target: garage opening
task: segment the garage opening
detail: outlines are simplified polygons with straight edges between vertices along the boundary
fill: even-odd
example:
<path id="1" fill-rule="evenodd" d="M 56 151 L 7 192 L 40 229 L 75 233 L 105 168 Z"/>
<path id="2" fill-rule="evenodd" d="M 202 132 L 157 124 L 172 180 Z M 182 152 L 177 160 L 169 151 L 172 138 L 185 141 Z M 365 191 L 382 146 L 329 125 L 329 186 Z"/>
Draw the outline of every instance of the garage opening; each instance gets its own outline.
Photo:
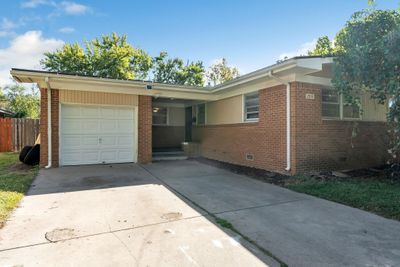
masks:
<path id="1" fill-rule="evenodd" d="M 111 163 L 125 163 L 137 161 L 137 113 L 135 107 L 107 106 L 62 104 L 60 111 L 60 165 L 104 164 Z"/>

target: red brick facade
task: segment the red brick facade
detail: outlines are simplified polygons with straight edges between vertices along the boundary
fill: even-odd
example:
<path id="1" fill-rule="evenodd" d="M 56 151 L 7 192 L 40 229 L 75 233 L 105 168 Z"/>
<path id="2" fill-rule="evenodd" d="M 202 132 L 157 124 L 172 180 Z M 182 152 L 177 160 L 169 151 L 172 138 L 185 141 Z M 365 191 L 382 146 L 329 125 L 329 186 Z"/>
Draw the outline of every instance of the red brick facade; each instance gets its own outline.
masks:
<path id="1" fill-rule="evenodd" d="M 315 170 L 349 169 L 380 165 L 384 163 L 387 158 L 387 147 L 388 141 L 385 123 L 381 122 L 322 120 L 321 97 L 321 90 L 320 86 L 295 82 L 291 84 L 291 174 Z M 284 173 L 286 165 L 286 86 L 276 86 L 276 87 L 260 90 L 260 115 L 258 123 L 246 123 L 227 125 L 197 126 L 193 127 L 193 140 L 201 143 L 201 154 L 205 157 L 235 164 L 253 167 Z M 314 94 L 314 100 L 305 99 L 306 93 Z M 255 155 L 253 160 L 246 160 L 246 154 Z M 357 135 L 351 137 L 354 130 L 358 131 Z"/>
<path id="2" fill-rule="evenodd" d="M 322 119 L 321 108 L 321 86 L 296 82 L 291 84 L 291 174 L 314 170 L 342 169 L 359 168 L 383 164 L 387 158 L 387 149 L 388 139 L 385 123 L 379 122 L 328 120 Z M 231 163 L 280 172 L 284 172 L 286 165 L 286 89 L 285 85 L 259 90 L 260 113 L 258 122 L 221 125 L 193 126 L 193 141 L 201 143 L 201 154 L 205 157 Z M 138 107 L 138 163 L 148 163 L 152 161 L 152 96 L 139 96 Z M 59 90 L 51 89 L 52 149 L 52 167 L 58 166 L 59 160 Z M 40 167 L 48 165 L 47 132 L 47 89 L 41 89 L 41 154 Z M 313 94 L 315 99 L 306 99 L 305 94 Z M 359 133 L 353 136 L 354 131 Z"/>
<path id="3" fill-rule="evenodd" d="M 150 163 L 152 160 L 152 96 L 139 96 L 138 111 L 138 162 L 143 163 Z"/>
<path id="4" fill-rule="evenodd" d="M 59 163 L 59 126 L 59 91 L 55 89 L 51 89 L 51 114 L 52 150 L 52 167 L 58 167 Z M 40 135 L 40 141 L 41 145 L 40 154 L 40 166 L 43 167 L 48 165 L 48 133 L 47 129 L 48 121 L 48 102 L 47 89 L 42 89 L 40 88 L 41 98 Z"/>
<path id="5" fill-rule="evenodd" d="M 225 125 L 205 126 L 195 126 L 193 129 L 193 141 L 201 142 L 201 154 L 205 157 L 235 164 L 282 172 L 286 166 L 286 107 L 286 95 L 285 86 L 282 85 L 271 88 L 260 90 L 259 100 L 260 106 L 259 121 L 255 123 L 246 123 Z M 246 154 L 250 154 L 254 156 L 252 160 L 246 160 Z"/>
<path id="6" fill-rule="evenodd" d="M 321 86 L 302 83 L 293 83 L 291 87 L 292 113 L 292 156 L 293 168 L 292 172 L 299 173 L 306 171 L 315 170 L 350 169 L 368 167 L 384 164 L 387 158 L 388 138 L 386 124 L 382 122 L 350 121 L 330 120 L 322 120 Z M 315 100 L 309 100 L 305 98 L 306 93 L 315 95 Z"/>

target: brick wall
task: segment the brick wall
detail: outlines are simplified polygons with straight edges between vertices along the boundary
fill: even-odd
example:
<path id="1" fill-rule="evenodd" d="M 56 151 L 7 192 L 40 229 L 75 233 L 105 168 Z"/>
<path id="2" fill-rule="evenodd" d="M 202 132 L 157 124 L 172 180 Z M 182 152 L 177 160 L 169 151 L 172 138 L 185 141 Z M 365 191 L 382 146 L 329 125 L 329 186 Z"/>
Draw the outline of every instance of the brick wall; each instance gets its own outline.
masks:
<path id="1" fill-rule="evenodd" d="M 317 85 L 296 82 L 292 84 L 291 98 L 292 102 L 292 154 L 293 172 L 299 173 L 312 170 L 352 169 L 376 166 L 385 163 L 387 156 L 388 137 L 385 122 L 379 122 L 354 121 L 322 120 L 321 88 Z M 307 92 L 315 95 L 315 100 L 307 100 L 305 96 Z M 359 132 L 354 136 L 352 135 L 353 131 Z"/>
<path id="2" fill-rule="evenodd" d="M 139 125 L 138 126 L 139 130 L 138 135 L 138 161 L 141 163 L 148 163 L 152 161 L 152 100 L 151 96 L 139 96 L 138 111 L 138 121 Z"/>
<path id="3" fill-rule="evenodd" d="M 48 104 L 47 89 L 40 88 L 41 98 L 41 104 L 40 127 L 40 141 L 41 145 L 40 154 L 40 166 L 42 167 L 47 166 L 48 162 L 48 133 L 47 129 L 48 121 Z M 52 144 L 52 166 L 56 168 L 59 164 L 59 135 L 58 131 L 59 127 L 59 91 L 55 89 L 51 89 L 51 106 Z"/>
<path id="4" fill-rule="evenodd" d="M 260 113 L 259 122 L 255 123 L 246 123 L 223 125 L 193 126 L 193 142 L 201 142 L 201 154 L 205 157 L 235 164 L 248 166 L 275 171 L 283 172 L 286 165 L 286 107 L 286 87 L 282 85 L 271 88 L 265 89 L 259 91 Z M 246 160 L 246 153 L 254 154 L 254 160 Z"/>

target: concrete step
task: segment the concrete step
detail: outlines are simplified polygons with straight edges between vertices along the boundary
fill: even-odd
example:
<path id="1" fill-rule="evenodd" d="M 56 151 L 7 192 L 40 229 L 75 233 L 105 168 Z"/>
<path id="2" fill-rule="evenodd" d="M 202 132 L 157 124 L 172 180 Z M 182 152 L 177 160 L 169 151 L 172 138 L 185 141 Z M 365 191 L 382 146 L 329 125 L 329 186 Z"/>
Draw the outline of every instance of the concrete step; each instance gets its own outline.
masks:
<path id="1" fill-rule="evenodd" d="M 153 161 L 157 161 L 172 160 L 184 160 L 188 158 L 184 153 L 183 151 L 166 151 L 164 152 L 153 152 L 152 157 L 153 155 Z"/>

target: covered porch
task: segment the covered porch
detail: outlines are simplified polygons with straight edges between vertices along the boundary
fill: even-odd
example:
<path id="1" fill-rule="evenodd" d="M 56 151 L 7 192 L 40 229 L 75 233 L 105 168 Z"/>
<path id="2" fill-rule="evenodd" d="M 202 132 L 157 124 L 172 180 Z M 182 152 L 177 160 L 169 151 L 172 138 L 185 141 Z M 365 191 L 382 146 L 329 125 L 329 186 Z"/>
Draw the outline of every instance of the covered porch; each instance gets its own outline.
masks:
<path id="1" fill-rule="evenodd" d="M 205 109 L 204 100 L 179 99 L 169 98 L 153 97 L 152 102 L 152 147 L 153 161 L 164 160 L 185 159 L 192 154 L 188 149 L 193 146 L 192 141 L 192 126 L 199 123 L 199 114 L 200 116 L 200 123 L 204 124 L 205 116 Z"/>

